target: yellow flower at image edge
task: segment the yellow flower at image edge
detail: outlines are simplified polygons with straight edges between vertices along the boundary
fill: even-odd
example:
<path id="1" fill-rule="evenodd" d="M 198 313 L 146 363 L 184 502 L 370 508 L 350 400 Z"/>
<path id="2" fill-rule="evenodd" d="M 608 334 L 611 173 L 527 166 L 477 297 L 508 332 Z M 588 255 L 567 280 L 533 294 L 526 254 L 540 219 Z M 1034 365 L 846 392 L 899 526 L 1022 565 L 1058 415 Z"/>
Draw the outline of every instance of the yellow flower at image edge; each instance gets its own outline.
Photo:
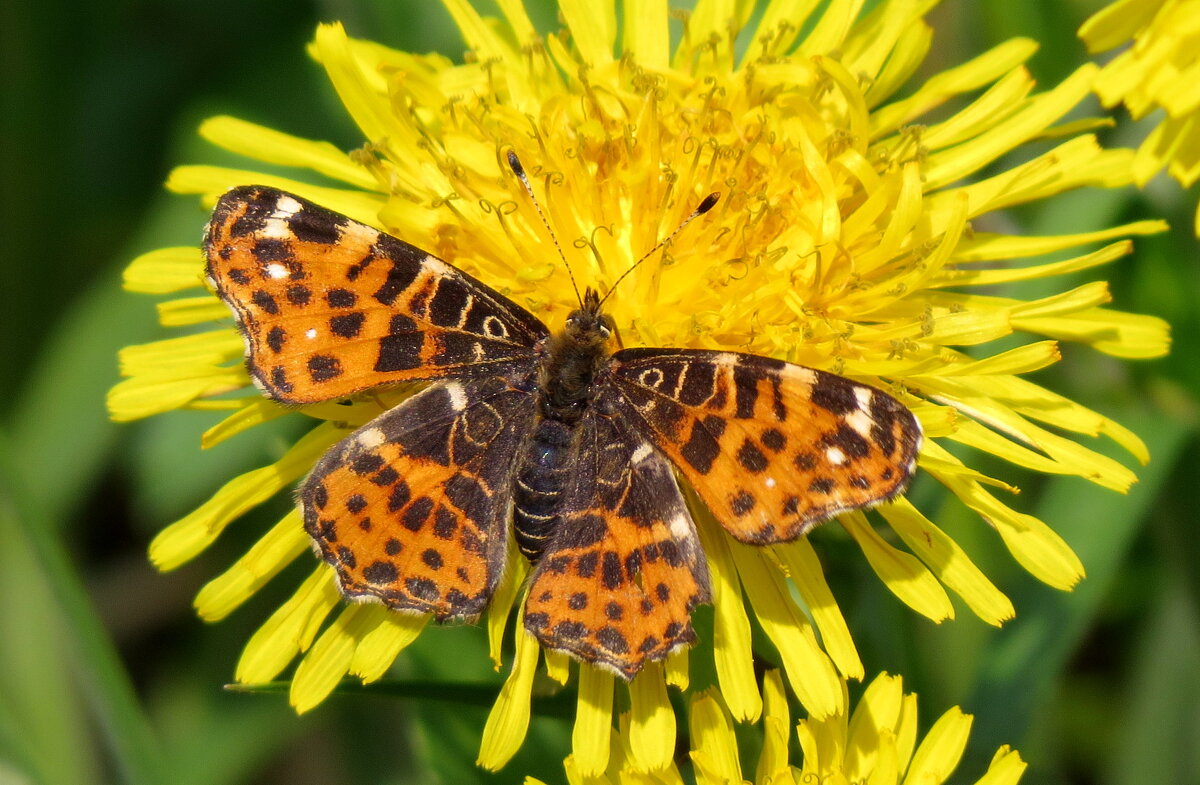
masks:
<path id="1" fill-rule="evenodd" d="M 1090 17 L 1080 29 L 1079 34 L 1091 52 L 1103 52 L 1133 41 L 1131 45 L 1104 66 L 1096 82 L 1095 91 L 1107 108 L 1123 102 L 1135 120 L 1140 119 L 1160 109 L 1165 116 L 1139 147 L 1134 164 L 1136 183 L 1142 187 L 1163 168 L 1186 188 L 1200 179 L 1200 81 L 1194 78 L 1196 70 L 1195 52 L 1200 44 L 1200 0 L 1118 0 Z M 1200 212 L 1198 208 L 1194 230 L 1200 237 Z"/>
<path id="2" fill-rule="evenodd" d="M 941 785 L 956 769 L 967 744 L 972 718 L 954 707 L 935 721 L 923 739 L 917 740 L 917 695 L 903 693 L 901 678 L 881 673 L 869 684 L 852 713 L 820 720 L 801 720 L 792 728 L 783 680 L 779 671 L 768 671 L 764 677 L 763 745 L 754 769 L 754 785 L 852 785 L 860 782 L 875 785 Z M 732 719 L 716 689 L 693 694 L 690 704 L 691 760 L 697 785 L 722 785 L 745 782 Z M 610 764 L 602 776 L 583 776 L 574 755 L 565 762 L 569 785 L 590 785 L 630 783 L 671 785 L 685 781 L 675 765 L 647 776 L 631 765 L 626 740 L 627 716 L 620 717 L 620 729 L 612 734 Z M 1000 747 L 976 785 L 1010 785 L 1018 781 L 1027 766 L 1014 749 Z M 804 757 L 801 766 L 789 762 L 789 735 L 795 731 Z M 537 779 L 526 778 L 526 785 L 541 784 Z"/>
<path id="3" fill-rule="evenodd" d="M 1132 152 L 1102 149 L 1091 134 L 1069 135 L 1049 150 L 970 184 L 959 184 L 1029 142 L 1061 136 L 1059 122 L 1093 87 L 1097 69 L 1086 67 L 1039 94 L 1023 64 L 1037 47 L 1016 39 L 894 95 L 905 87 L 932 44 L 923 5 L 884 1 L 860 17 L 856 5 L 834 1 L 808 20 L 783 1 L 766 4 L 740 53 L 733 48 L 751 17 L 723 18 L 707 3 L 685 18 L 679 44 L 672 48 L 665 2 L 625 2 L 621 40 L 613 8 L 562 0 L 563 33 L 540 36 L 517 1 L 500 3 L 503 20 L 485 20 L 463 0 L 445 0 L 472 54 L 464 65 L 349 38 L 339 24 L 322 25 L 311 48 L 366 142 L 352 153 L 224 116 L 203 123 L 203 137 L 251 159 L 320 174 L 343 185 L 335 188 L 243 169 L 183 165 L 167 185 L 211 204 L 233 185 L 257 184 L 284 189 L 413 243 L 478 277 L 556 329 L 578 303 L 535 209 L 503 162 L 507 149 L 521 157 L 580 284 L 603 291 L 714 190 L 722 201 L 661 254 L 638 267 L 606 305 L 625 346 L 705 348 L 756 353 L 831 372 L 887 390 L 914 412 L 925 434 L 918 467 L 994 528 L 1015 559 L 1041 582 L 1067 590 L 1084 575 L 1077 556 L 1045 522 L 1011 508 L 996 494 L 1013 488 L 967 465 L 947 446 L 964 444 L 1039 473 L 1079 476 L 1122 493 L 1136 480 L 1131 470 L 1062 433 L 1109 437 L 1144 463 L 1144 443 L 1118 423 L 1022 377 L 1059 360 L 1059 341 L 1078 342 L 1118 358 L 1155 358 L 1168 350 L 1168 328 L 1158 319 L 1110 310 L 1108 286 L 1098 280 L 1028 300 L 974 290 L 1086 271 L 1129 253 L 1128 235 L 1162 231 L 1152 220 L 1073 235 L 1024 237 L 974 231 L 969 223 L 989 213 L 1083 187 L 1120 187 L 1132 182 Z M 809 540 L 757 548 L 735 541 L 689 496 L 711 577 L 713 639 L 647 667 L 628 687 L 628 717 L 613 730 L 614 679 L 609 673 L 579 666 L 574 765 L 587 777 L 606 771 L 614 732 L 640 772 L 670 767 L 676 728 L 666 689 L 689 690 L 689 657 L 711 657 L 724 709 L 737 721 L 755 721 L 764 712 L 751 649 L 752 616 L 812 724 L 846 717 L 845 679 L 862 679 L 864 666 Z M 228 412 L 202 439 L 208 448 L 291 411 L 250 391 L 240 338 L 223 303 L 202 288 L 203 259 L 188 247 L 160 249 L 135 259 L 125 274 L 127 289 L 154 294 L 196 293 L 159 303 L 163 325 L 193 328 L 177 337 L 121 351 L 122 381 L 109 394 L 112 417 L 127 421 L 179 408 Z M 289 695 L 300 712 L 319 704 L 346 675 L 377 681 L 428 621 L 371 604 L 343 606 L 330 569 L 322 564 L 252 637 L 236 670 L 239 683 L 272 681 L 299 657 Z M 861 510 L 837 518 L 888 590 L 934 622 L 954 617 L 950 591 L 984 622 L 999 626 L 1015 610 L 957 543 L 902 496 L 875 511 L 894 536 L 883 536 Z M 333 443 L 401 401 L 407 391 L 383 390 L 345 406 L 327 402 L 298 408 L 320 423 L 274 463 L 232 479 L 206 503 L 162 532 L 150 548 L 159 569 L 174 569 L 202 552 L 243 512 L 296 485 Z M 484 732 L 479 763 L 498 769 L 525 738 L 536 672 L 565 685 L 574 672 L 564 655 L 542 651 L 517 620 L 527 564 L 514 554 L 484 618 L 496 667 L 507 630 L 516 637 L 516 657 Z M 196 598 L 197 611 L 207 620 L 223 619 L 310 547 L 297 512 L 291 512 Z M 966 93 L 973 97 L 951 116 L 918 128 L 923 115 Z M 986 344 L 1017 332 L 1039 339 L 990 353 Z"/>

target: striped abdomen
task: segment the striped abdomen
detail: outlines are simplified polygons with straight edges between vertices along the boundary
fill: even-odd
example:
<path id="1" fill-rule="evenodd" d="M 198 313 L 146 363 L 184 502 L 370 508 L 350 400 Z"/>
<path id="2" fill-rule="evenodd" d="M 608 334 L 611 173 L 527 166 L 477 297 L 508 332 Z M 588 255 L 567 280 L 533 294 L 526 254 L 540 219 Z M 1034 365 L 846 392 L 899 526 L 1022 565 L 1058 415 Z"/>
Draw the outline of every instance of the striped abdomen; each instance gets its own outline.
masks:
<path id="1" fill-rule="evenodd" d="M 513 520 L 515 541 L 522 554 L 532 562 L 537 562 L 558 525 L 559 504 L 566 489 L 573 434 L 572 427 L 556 419 L 545 418 L 540 421 L 518 474 L 515 487 Z"/>

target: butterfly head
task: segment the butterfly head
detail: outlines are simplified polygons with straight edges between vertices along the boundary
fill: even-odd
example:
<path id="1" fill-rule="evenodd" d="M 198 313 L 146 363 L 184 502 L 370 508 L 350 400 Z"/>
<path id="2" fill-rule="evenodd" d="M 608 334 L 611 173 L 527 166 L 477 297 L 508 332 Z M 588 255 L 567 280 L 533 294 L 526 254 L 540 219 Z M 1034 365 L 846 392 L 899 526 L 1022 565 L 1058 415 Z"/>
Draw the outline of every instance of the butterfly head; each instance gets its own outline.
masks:
<path id="1" fill-rule="evenodd" d="M 575 344 L 587 347 L 602 346 L 610 339 L 614 331 L 614 324 L 611 318 L 600 310 L 602 300 L 596 290 L 589 288 L 584 292 L 582 307 L 572 312 L 566 320 L 565 332 L 568 339 Z"/>

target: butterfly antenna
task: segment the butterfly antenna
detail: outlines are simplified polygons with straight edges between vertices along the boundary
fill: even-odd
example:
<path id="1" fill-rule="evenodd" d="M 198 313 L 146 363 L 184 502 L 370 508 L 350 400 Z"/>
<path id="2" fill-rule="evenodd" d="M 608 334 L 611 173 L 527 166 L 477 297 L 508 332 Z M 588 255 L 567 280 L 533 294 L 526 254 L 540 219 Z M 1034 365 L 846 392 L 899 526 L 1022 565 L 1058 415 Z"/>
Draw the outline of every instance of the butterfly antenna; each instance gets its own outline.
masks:
<path id="1" fill-rule="evenodd" d="M 668 236 L 659 242 L 649 251 L 627 269 L 612 285 L 600 301 L 601 306 L 615 290 L 622 280 L 626 277 L 643 262 L 669 243 L 693 220 L 711 210 L 718 202 L 720 195 L 714 192 L 709 194 Z"/>
<path id="2" fill-rule="evenodd" d="M 583 301 L 569 264 L 554 232 L 535 195 L 523 166 L 514 152 L 510 150 L 507 154 L 507 159 L 509 166 L 522 183 L 541 220 L 550 236 L 569 276 L 578 302 L 582 308 Z"/>

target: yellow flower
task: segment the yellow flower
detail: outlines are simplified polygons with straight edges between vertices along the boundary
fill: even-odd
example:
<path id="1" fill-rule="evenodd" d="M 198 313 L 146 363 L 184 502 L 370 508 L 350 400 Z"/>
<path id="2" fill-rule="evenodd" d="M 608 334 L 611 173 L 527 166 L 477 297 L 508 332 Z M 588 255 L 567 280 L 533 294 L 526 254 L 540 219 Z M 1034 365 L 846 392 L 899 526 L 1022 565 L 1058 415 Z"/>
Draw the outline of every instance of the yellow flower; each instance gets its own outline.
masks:
<path id="1" fill-rule="evenodd" d="M 1200 178 L 1200 82 L 1196 51 L 1200 44 L 1200 0 L 1118 0 L 1090 17 L 1078 31 L 1091 52 L 1103 52 L 1133 41 L 1132 45 L 1103 66 L 1094 89 L 1108 108 L 1122 102 L 1136 120 L 1158 110 L 1166 115 L 1139 147 L 1134 163 L 1136 183 L 1142 187 L 1163 168 L 1186 188 Z M 1198 209 L 1195 221 L 1195 231 L 1200 237 L 1200 213 Z"/>
<path id="2" fill-rule="evenodd" d="M 1130 251 L 1127 235 L 1161 231 L 1161 223 L 1144 222 L 1077 235 L 1024 237 L 974 230 L 971 220 L 1081 187 L 1120 187 L 1132 181 L 1132 151 L 1103 149 L 1077 125 L 1057 124 L 1093 87 L 1097 69 L 1087 65 L 1050 90 L 1037 92 L 1023 64 L 1036 45 L 1016 39 L 911 87 L 907 84 L 933 42 L 923 15 L 932 3 L 880 2 L 866 15 L 855 2 L 765 4 L 704 2 L 683 19 L 681 39 L 672 47 L 666 0 L 625 0 L 620 25 L 613 4 L 560 0 L 564 32 L 538 34 L 518 0 L 500 0 L 501 20 L 484 19 L 464 0 L 443 0 L 471 49 L 464 65 L 349 38 L 338 24 L 321 25 L 310 50 L 363 134 L 364 145 L 351 153 L 228 117 L 214 117 L 200 127 L 205 139 L 252 159 L 321 174 L 341 187 L 215 166 L 180 166 L 167 185 L 211 204 L 230 186 L 252 183 L 281 187 L 412 242 L 476 275 L 556 327 L 576 305 L 571 284 L 527 198 L 504 168 L 503 150 L 520 155 L 581 284 L 604 290 L 713 190 L 723 199 L 660 257 L 637 268 L 608 303 L 625 345 L 723 348 L 763 354 L 834 372 L 888 389 L 912 409 L 926 432 L 919 466 L 992 527 L 1016 560 L 1043 582 L 1067 590 L 1084 575 L 1079 559 L 1045 522 L 1011 508 L 993 492 L 1013 489 L 963 463 L 946 445 L 970 446 L 1039 472 L 1079 476 L 1123 493 L 1136 478 L 1128 468 L 1063 434 L 1106 435 L 1144 462 L 1145 445 L 1121 425 L 1022 377 L 1059 360 L 1058 341 L 1073 341 L 1123 359 L 1160 356 L 1168 347 L 1167 327 L 1157 319 L 1110 310 L 1104 282 L 1055 289 L 1055 277 L 1103 265 Z M 752 616 L 813 724 L 846 714 L 845 678 L 861 679 L 865 668 L 808 539 L 762 549 L 735 542 L 691 499 L 713 582 L 713 640 L 650 666 L 630 684 L 622 747 L 639 773 L 669 771 L 676 729 L 666 689 L 689 689 L 689 657 L 711 658 L 725 706 L 738 721 L 756 720 L 764 708 L 751 657 Z M 109 396 L 112 416 L 123 421 L 178 408 L 227 410 L 228 418 L 203 435 L 206 448 L 290 412 L 248 390 L 242 343 L 219 300 L 201 288 L 201 255 L 192 247 L 157 250 L 131 263 L 126 287 L 154 294 L 199 291 L 159 305 L 164 325 L 213 324 L 212 329 L 122 351 L 122 381 Z M 369 605 L 342 606 L 331 572 L 323 564 L 251 639 L 237 669 L 240 683 L 272 681 L 299 657 L 291 683 L 291 701 L 301 712 L 321 702 L 346 675 L 372 682 L 420 632 L 427 620 Z M 948 590 L 990 625 L 1011 618 L 1014 608 L 957 543 L 903 497 L 877 509 L 893 536 L 881 534 L 862 511 L 838 518 L 890 592 L 936 622 L 954 616 Z M 203 551 L 239 514 L 294 485 L 332 443 L 400 399 L 388 391 L 347 406 L 303 406 L 301 414 L 323 421 L 275 463 L 233 479 L 197 510 L 164 530 L 150 547 L 160 569 L 173 569 Z M 539 666 L 558 684 L 571 678 L 570 662 L 539 647 L 510 616 L 520 612 L 524 565 L 516 558 L 486 617 L 488 641 L 498 668 L 506 630 L 516 637 L 512 668 L 484 732 L 479 763 L 497 769 L 522 744 Z M 294 511 L 197 597 L 197 610 L 208 621 L 225 617 L 309 547 Z M 610 764 L 614 677 L 581 666 L 573 758 L 581 776 L 599 775 Z M 1019 166 L 995 168 L 1000 157 L 1047 138 L 1059 141 Z M 1016 332 L 1041 339 L 996 352 L 988 344 Z M 959 111 L 918 127 L 923 116 L 966 94 Z M 1042 293 L 1027 300 L 1013 284 L 1036 279 Z"/>
<path id="3" fill-rule="evenodd" d="M 752 776 L 755 785 L 852 785 L 859 782 L 874 785 L 941 785 L 956 770 L 967 743 L 973 718 L 955 706 L 936 720 L 922 739 L 918 739 L 918 696 L 904 693 L 901 678 L 881 673 L 868 685 L 852 712 L 843 712 L 821 720 L 805 719 L 792 726 L 781 672 L 773 670 L 763 676 L 764 709 L 761 724 L 761 751 Z M 719 691 L 711 689 L 694 693 L 689 707 L 690 760 L 697 785 L 739 785 L 746 782 L 733 721 Z M 582 773 L 577 752 L 564 762 L 569 785 L 670 785 L 685 782 L 676 763 L 648 773 L 633 765 L 628 742 L 628 715 L 621 715 L 618 727 L 605 742 L 612 748 L 606 769 L 593 775 Z M 1004 745 L 996 751 L 984 775 L 973 781 L 978 785 L 1016 785 L 1027 765 L 1016 751 Z M 789 758 L 789 735 L 797 735 L 803 759 L 797 767 Z M 525 785 L 542 785 L 537 779 L 526 778 Z"/>
<path id="4" fill-rule="evenodd" d="M 843 713 L 820 720 L 804 719 L 796 725 L 803 761 L 797 770 L 788 759 L 789 715 L 783 684 L 778 671 L 770 671 L 764 676 L 763 689 L 765 703 L 762 734 L 763 744 L 753 780 L 758 785 L 782 785 L 870 783 L 874 785 L 937 784 L 947 781 L 956 768 L 967 743 L 973 718 L 955 707 L 941 716 L 918 743 L 917 735 L 917 695 L 903 693 L 901 678 L 880 673 L 868 686 L 852 713 Z M 691 702 L 692 758 L 698 785 L 725 785 L 742 782 L 741 765 L 730 716 L 715 693 L 696 695 Z M 1011 785 L 1018 781 L 1026 766 L 1016 751 L 1002 746 L 995 754 L 985 774 L 974 782 L 989 785 Z"/>

